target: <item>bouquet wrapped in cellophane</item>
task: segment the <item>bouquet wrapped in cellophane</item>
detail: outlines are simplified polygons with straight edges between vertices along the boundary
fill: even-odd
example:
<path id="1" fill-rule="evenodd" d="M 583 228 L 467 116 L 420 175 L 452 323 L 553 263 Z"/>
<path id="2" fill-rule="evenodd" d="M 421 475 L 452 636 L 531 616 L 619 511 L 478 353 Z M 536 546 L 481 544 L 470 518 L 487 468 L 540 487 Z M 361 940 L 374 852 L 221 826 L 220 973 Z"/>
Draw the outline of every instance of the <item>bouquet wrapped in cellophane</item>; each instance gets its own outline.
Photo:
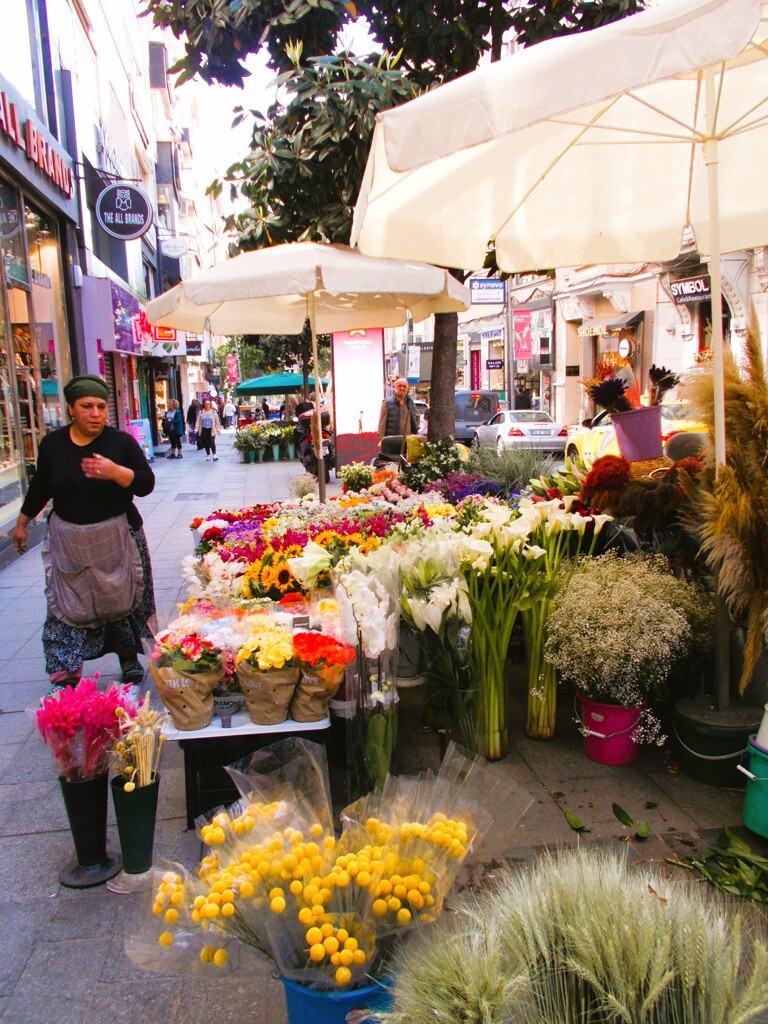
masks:
<path id="1" fill-rule="evenodd" d="M 430 924 L 439 913 L 458 872 L 491 823 L 486 802 L 500 784 L 508 794 L 511 781 L 501 768 L 465 758 L 452 744 L 439 772 L 414 778 L 389 777 L 381 793 L 366 796 L 343 812 L 341 836 L 333 834 L 324 747 L 293 737 L 256 753 L 246 773 L 229 769 L 244 797 L 231 807 L 197 821 L 199 836 L 208 849 L 195 875 L 177 867 L 159 875 L 141 933 L 126 942 L 126 951 L 135 963 L 152 969 L 206 971 L 233 964 L 233 946 L 249 947 L 269 956 L 284 977 L 316 989 L 344 991 L 383 977 L 392 947 L 414 926 Z M 509 824 L 515 824 L 531 801 L 520 789 L 511 795 Z"/>
<path id="2" fill-rule="evenodd" d="M 51 751 L 58 776 L 67 781 L 79 781 L 93 778 L 107 771 L 111 752 L 120 731 L 121 723 L 118 713 L 128 719 L 135 717 L 136 709 L 126 698 L 124 686 L 114 685 L 105 690 L 99 690 L 97 683 L 100 674 L 95 673 L 93 677 L 83 677 L 76 686 L 69 686 L 43 698 L 35 714 L 36 727 L 43 741 Z"/>

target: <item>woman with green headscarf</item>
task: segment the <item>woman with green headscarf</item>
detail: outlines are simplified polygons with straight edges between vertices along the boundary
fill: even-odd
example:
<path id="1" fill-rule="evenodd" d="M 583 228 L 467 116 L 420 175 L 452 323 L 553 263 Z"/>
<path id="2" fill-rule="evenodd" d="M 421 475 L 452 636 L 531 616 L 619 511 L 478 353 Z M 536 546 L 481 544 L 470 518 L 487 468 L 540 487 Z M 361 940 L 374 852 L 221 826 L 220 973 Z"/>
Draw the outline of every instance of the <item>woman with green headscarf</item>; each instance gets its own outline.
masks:
<path id="1" fill-rule="evenodd" d="M 132 499 L 152 493 L 156 479 L 140 447 L 133 437 L 108 425 L 108 385 L 99 377 L 89 374 L 73 377 L 63 390 L 71 423 L 41 438 L 37 466 L 12 535 L 16 551 L 26 551 L 28 524 L 51 502 L 47 534 L 43 549 L 48 610 L 42 636 L 47 669 L 53 685 L 74 685 L 81 677 L 83 663 L 113 652 L 119 656 L 124 684 L 139 685 L 145 673 L 138 660 L 142 638 L 152 638 L 149 622 L 155 611 L 151 566 L 141 517 Z"/>

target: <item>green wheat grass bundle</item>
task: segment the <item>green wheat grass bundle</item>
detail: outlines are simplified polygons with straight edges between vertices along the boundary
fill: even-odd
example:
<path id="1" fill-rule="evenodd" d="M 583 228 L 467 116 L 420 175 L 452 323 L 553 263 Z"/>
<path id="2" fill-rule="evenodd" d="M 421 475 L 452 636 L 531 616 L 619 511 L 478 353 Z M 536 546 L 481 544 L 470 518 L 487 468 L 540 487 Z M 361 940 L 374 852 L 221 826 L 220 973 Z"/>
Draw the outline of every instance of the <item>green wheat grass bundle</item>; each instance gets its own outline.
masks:
<path id="1" fill-rule="evenodd" d="M 465 895 L 441 923 L 404 948 L 394 966 L 394 1009 L 383 1017 L 387 1024 L 712 1024 L 750 1024 L 768 1005 L 768 948 L 765 934 L 754 918 L 745 919 L 711 892 L 657 871 L 630 867 L 623 853 L 582 848 L 545 855 L 522 871 L 502 873 L 493 887 L 475 896 Z"/>

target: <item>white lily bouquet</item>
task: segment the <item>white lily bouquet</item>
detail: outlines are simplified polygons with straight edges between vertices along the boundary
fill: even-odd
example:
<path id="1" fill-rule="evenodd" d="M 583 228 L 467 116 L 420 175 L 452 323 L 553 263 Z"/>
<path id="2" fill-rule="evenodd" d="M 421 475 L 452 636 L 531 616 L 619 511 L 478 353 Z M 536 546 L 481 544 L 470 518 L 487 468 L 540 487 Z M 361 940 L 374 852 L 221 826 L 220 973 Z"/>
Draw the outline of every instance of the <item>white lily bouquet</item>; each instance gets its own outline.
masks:
<path id="1" fill-rule="evenodd" d="M 355 700 L 355 714 L 348 721 L 352 734 L 348 738 L 353 797 L 381 786 L 389 771 L 396 738 L 397 714 L 397 661 L 398 657 L 400 574 L 397 555 L 392 547 L 385 545 L 364 555 L 354 550 L 339 562 L 332 574 L 343 639 L 356 646 L 357 656 L 346 668 L 348 696 Z"/>

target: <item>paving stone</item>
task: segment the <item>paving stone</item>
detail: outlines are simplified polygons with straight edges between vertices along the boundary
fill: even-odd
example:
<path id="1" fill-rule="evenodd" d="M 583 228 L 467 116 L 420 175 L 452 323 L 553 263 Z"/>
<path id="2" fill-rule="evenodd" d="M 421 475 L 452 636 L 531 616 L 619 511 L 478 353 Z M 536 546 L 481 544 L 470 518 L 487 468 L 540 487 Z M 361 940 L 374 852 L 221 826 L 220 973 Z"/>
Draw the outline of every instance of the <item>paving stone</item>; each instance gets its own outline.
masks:
<path id="1" fill-rule="evenodd" d="M 5 743 L 17 744 L 26 741 L 36 729 L 32 716 L 26 714 L 22 709 L 18 711 L 6 711 L 0 712 L 0 744 Z"/>
<path id="2" fill-rule="evenodd" d="M 40 782 L 35 788 L 34 800 L 30 801 L 30 789 L 28 784 L 0 785 L 0 836 L 13 836 L 32 835 L 65 830 L 68 826 L 66 812 L 58 782 L 50 777 L 53 772 L 49 772 L 48 779 Z"/>
<path id="3" fill-rule="evenodd" d="M 46 935 L 48 922 L 52 908 L 49 902 L 44 900 L 25 899 L 17 902 L 3 902 L 0 906 L 0 913 L 3 924 L 0 934 L 0 996 L 7 997 L 11 995 L 22 974 L 37 943 Z"/>

